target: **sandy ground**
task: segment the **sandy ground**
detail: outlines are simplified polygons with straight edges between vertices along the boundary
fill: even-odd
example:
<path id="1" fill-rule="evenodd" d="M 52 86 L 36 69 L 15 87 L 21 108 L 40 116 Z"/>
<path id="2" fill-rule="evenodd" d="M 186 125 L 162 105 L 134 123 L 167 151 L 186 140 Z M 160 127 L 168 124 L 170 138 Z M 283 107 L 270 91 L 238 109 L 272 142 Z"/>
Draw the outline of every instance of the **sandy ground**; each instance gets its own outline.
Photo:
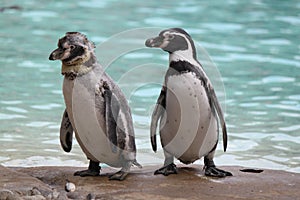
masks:
<path id="1" fill-rule="evenodd" d="M 289 199 L 293 200 L 300 199 L 300 174 L 281 171 L 264 169 L 261 173 L 240 172 L 243 167 L 234 166 L 233 167 L 220 167 L 233 173 L 233 177 L 219 178 L 209 178 L 204 176 L 201 166 L 195 165 L 184 166 L 180 165 L 178 174 L 165 177 L 161 175 L 153 175 L 153 171 L 160 166 L 148 166 L 141 169 L 133 168 L 132 171 L 124 181 L 109 181 L 107 176 L 117 170 L 109 168 L 102 169 L 101 176 L 95 177 L 77 177 L 73 176 L 74 172 L 83 168 L 65 167 L 45 167 L 23 168 L 6 168 L 0 165 L 0 200 L 5 199 L 13 200 L 24 199 L 28 200 L 51 199 L 90 199 L 113 200 L 140 200 L 149 199 L 176 200 L 187 199 L 191 200 L 206 199 L 214 200 L 219 199 L 283 199 Z M 76 188 L 75 192 L 65 192 L 66 179 L 75 184 Z"/>

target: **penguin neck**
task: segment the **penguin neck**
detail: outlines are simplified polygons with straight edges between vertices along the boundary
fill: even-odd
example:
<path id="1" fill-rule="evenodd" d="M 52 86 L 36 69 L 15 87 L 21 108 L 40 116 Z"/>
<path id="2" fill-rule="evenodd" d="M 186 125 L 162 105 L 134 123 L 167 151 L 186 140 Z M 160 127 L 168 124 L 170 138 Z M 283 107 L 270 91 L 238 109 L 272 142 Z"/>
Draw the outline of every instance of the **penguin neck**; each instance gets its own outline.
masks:
<path id="1" fill-rule="evenodd" d="M 62 63 L 62 67 L 61 74 L 65 76 L 65 78 L 69 79 L 70 80 L 74 80 L 77 76 L 81 76 L 91 72 L 95 65 L 94 64 L 98 61 L 93 53 L 88 53 L 82 58 L 80 62 L 77 62 L 73 64 Z"/>
<path id="2" fill-rule="evenodd" d="M 169 54 L 169 63 L 173 62 L 177 62 L 182 61 L 187 62 L 195 66 L 200 67 L 201 67 L 200 63 L 198 62 L 197 58 L 196 58 L 194 53 L 188 50 L 180 50 Z"/>

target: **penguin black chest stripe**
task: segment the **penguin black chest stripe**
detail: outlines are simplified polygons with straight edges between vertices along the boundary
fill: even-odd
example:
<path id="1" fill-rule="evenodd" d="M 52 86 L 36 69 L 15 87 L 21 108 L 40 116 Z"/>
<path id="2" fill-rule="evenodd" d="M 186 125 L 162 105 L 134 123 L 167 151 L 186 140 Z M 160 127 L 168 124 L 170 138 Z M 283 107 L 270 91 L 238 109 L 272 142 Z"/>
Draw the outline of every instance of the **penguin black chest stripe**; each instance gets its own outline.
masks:
<path id="1" fill-rule="evenodd" d="M 180 61 L 171 61 L 169 65 L 169 68 L 171 68 L 167 71 L 166 78 L 174 75 L 178 75 L 186 73 L 195 73 L 196 77 L 200 80 L 201 80 L 205 89 L 207 96 L 209 100 L 209 104 L 212 105 L 211 103 L 211 99 L 209 94 L 209 90 L 207 86 L 207 82 L 208 82 L 207 78 L 203 71 L 197 66 L 195 66 L 190 63 L 186 61 L 178 60 Z"/>
<path id="2" fill-rule="evenodd" d="M 171 61 L 169 67 L 173 70 L 169 70 L 167 74 L 167 76 L 177 75 L 182 73 L 193 72 L 195 73 L 198 78 L 206 84 L 207 82 L 207 80 L 203 73 L 199 72 L 201 71 L 196 69 L 199 67 L 193 65 L 190 63 L 186 61 L 184 61 L 178 60 L 180 61 Z"/>

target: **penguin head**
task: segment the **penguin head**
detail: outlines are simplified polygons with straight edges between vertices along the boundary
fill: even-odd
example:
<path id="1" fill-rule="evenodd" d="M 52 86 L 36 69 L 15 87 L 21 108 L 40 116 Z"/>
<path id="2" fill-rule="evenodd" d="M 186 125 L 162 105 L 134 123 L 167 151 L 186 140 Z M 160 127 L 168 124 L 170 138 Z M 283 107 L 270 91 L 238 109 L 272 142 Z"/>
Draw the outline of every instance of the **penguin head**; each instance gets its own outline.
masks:
<path id="1" fill-rule="evenodd" d="M 64 65 L 71 65 L 80 64 L 80 63 L 85 61 L 86 59 L 84 58 L 90 57 L 91 54 L 94 54 L 94 50 L 95 46 L 92 42 L 90 42 L 84 34 L 77 32 L 67 32 L 64 37 L 60 38 L 58 42 L 58 48 L 53 51 L 49 56 L 49 60 L 60 60 L 62 61 Z"/>
<path id="2" fill-rule="evenodd" d="M 145 44 L 147 47 L 151 47 L 160 48 L 165 51 L 169 52 L 171 54 L 176 52 L 183 51 L 192 53 L 192 54 L 195 59 L 196 53 L 194 43 L 190 35 L 184 30 L 180 28 L 170 28 L 172 29 L 167 29 L 160 32 L 158 36 L 150 39 L 146 40 Z"/>

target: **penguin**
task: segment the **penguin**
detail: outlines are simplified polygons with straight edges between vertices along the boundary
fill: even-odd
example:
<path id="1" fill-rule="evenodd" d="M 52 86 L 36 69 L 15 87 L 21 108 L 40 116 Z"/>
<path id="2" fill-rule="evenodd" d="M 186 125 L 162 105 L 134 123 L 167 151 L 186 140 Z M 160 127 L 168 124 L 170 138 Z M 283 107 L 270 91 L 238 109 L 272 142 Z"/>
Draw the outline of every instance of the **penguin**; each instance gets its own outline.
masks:
<path id="1" fill-rule="evenodd" d="M 100 163 L 104 163 L 112 167 L 121 168 L 121 170 L 110 176 L 109 180 L 124 180 L 129 172 L 132 165 L 141 166 L 136 159 L 136 149 L 132 117 L 128 103 L 124 95 L 118 86 L 104 70 L 97 60 L 94 50 L 95 46 L 85 35 L 79 32 L 67 32 L 64 37 L 60 38 L 58 42 L 58 48 L 53 51 L 49 56 L 49 60 L 61 60 L 62 64 L 61 72 L 64 77 L 62 89 L 66 107 L 62 118 L 60 132 L 60 142 L 64 151 L 70 152 L 72 148 L 73 133 L 75 132 L 75 136 L 81 148 L 89 160 L 89 166 L 87 170 L 75 172 L 74 176 L 98 176 L 100 173 Z"/>
<path id="2" fill-rule="evenodd" d="M 161 31 L 157 37 L 151 38 L 146 40 L 145 45 L 151 48 L 160 48 L 169 53 L 169 66 L 164 79 L 164 83 L 157 101 L 151 118 L 150 133 L 152 148 L 155 153 L 157 151 L 156 136 L 157 127 L 159 122 L 160 137 L 165 157 L 164 165 L 161 169 L 156 170 L 154 174 L 162 174 L 166 176 L 170 174 L 177 174 L 177 169 L 174 163 L 174 157 L 185 164 L 190 164 L 204 156 L 204 167 L 206 176 L 221 177 L 232 176 L 232 173 L 216 168 L 213 160 L 218 141 L 219 129 L 219 120 L 223 133 L 223 145 L 225 153 L 227 146 L 227 134 L 226 125 L 223 113 L 214 90 L 213 86 L 198 60 L 194 43 L 190 35 L 184 30 L 180 28 L 172 28 Z"/>

